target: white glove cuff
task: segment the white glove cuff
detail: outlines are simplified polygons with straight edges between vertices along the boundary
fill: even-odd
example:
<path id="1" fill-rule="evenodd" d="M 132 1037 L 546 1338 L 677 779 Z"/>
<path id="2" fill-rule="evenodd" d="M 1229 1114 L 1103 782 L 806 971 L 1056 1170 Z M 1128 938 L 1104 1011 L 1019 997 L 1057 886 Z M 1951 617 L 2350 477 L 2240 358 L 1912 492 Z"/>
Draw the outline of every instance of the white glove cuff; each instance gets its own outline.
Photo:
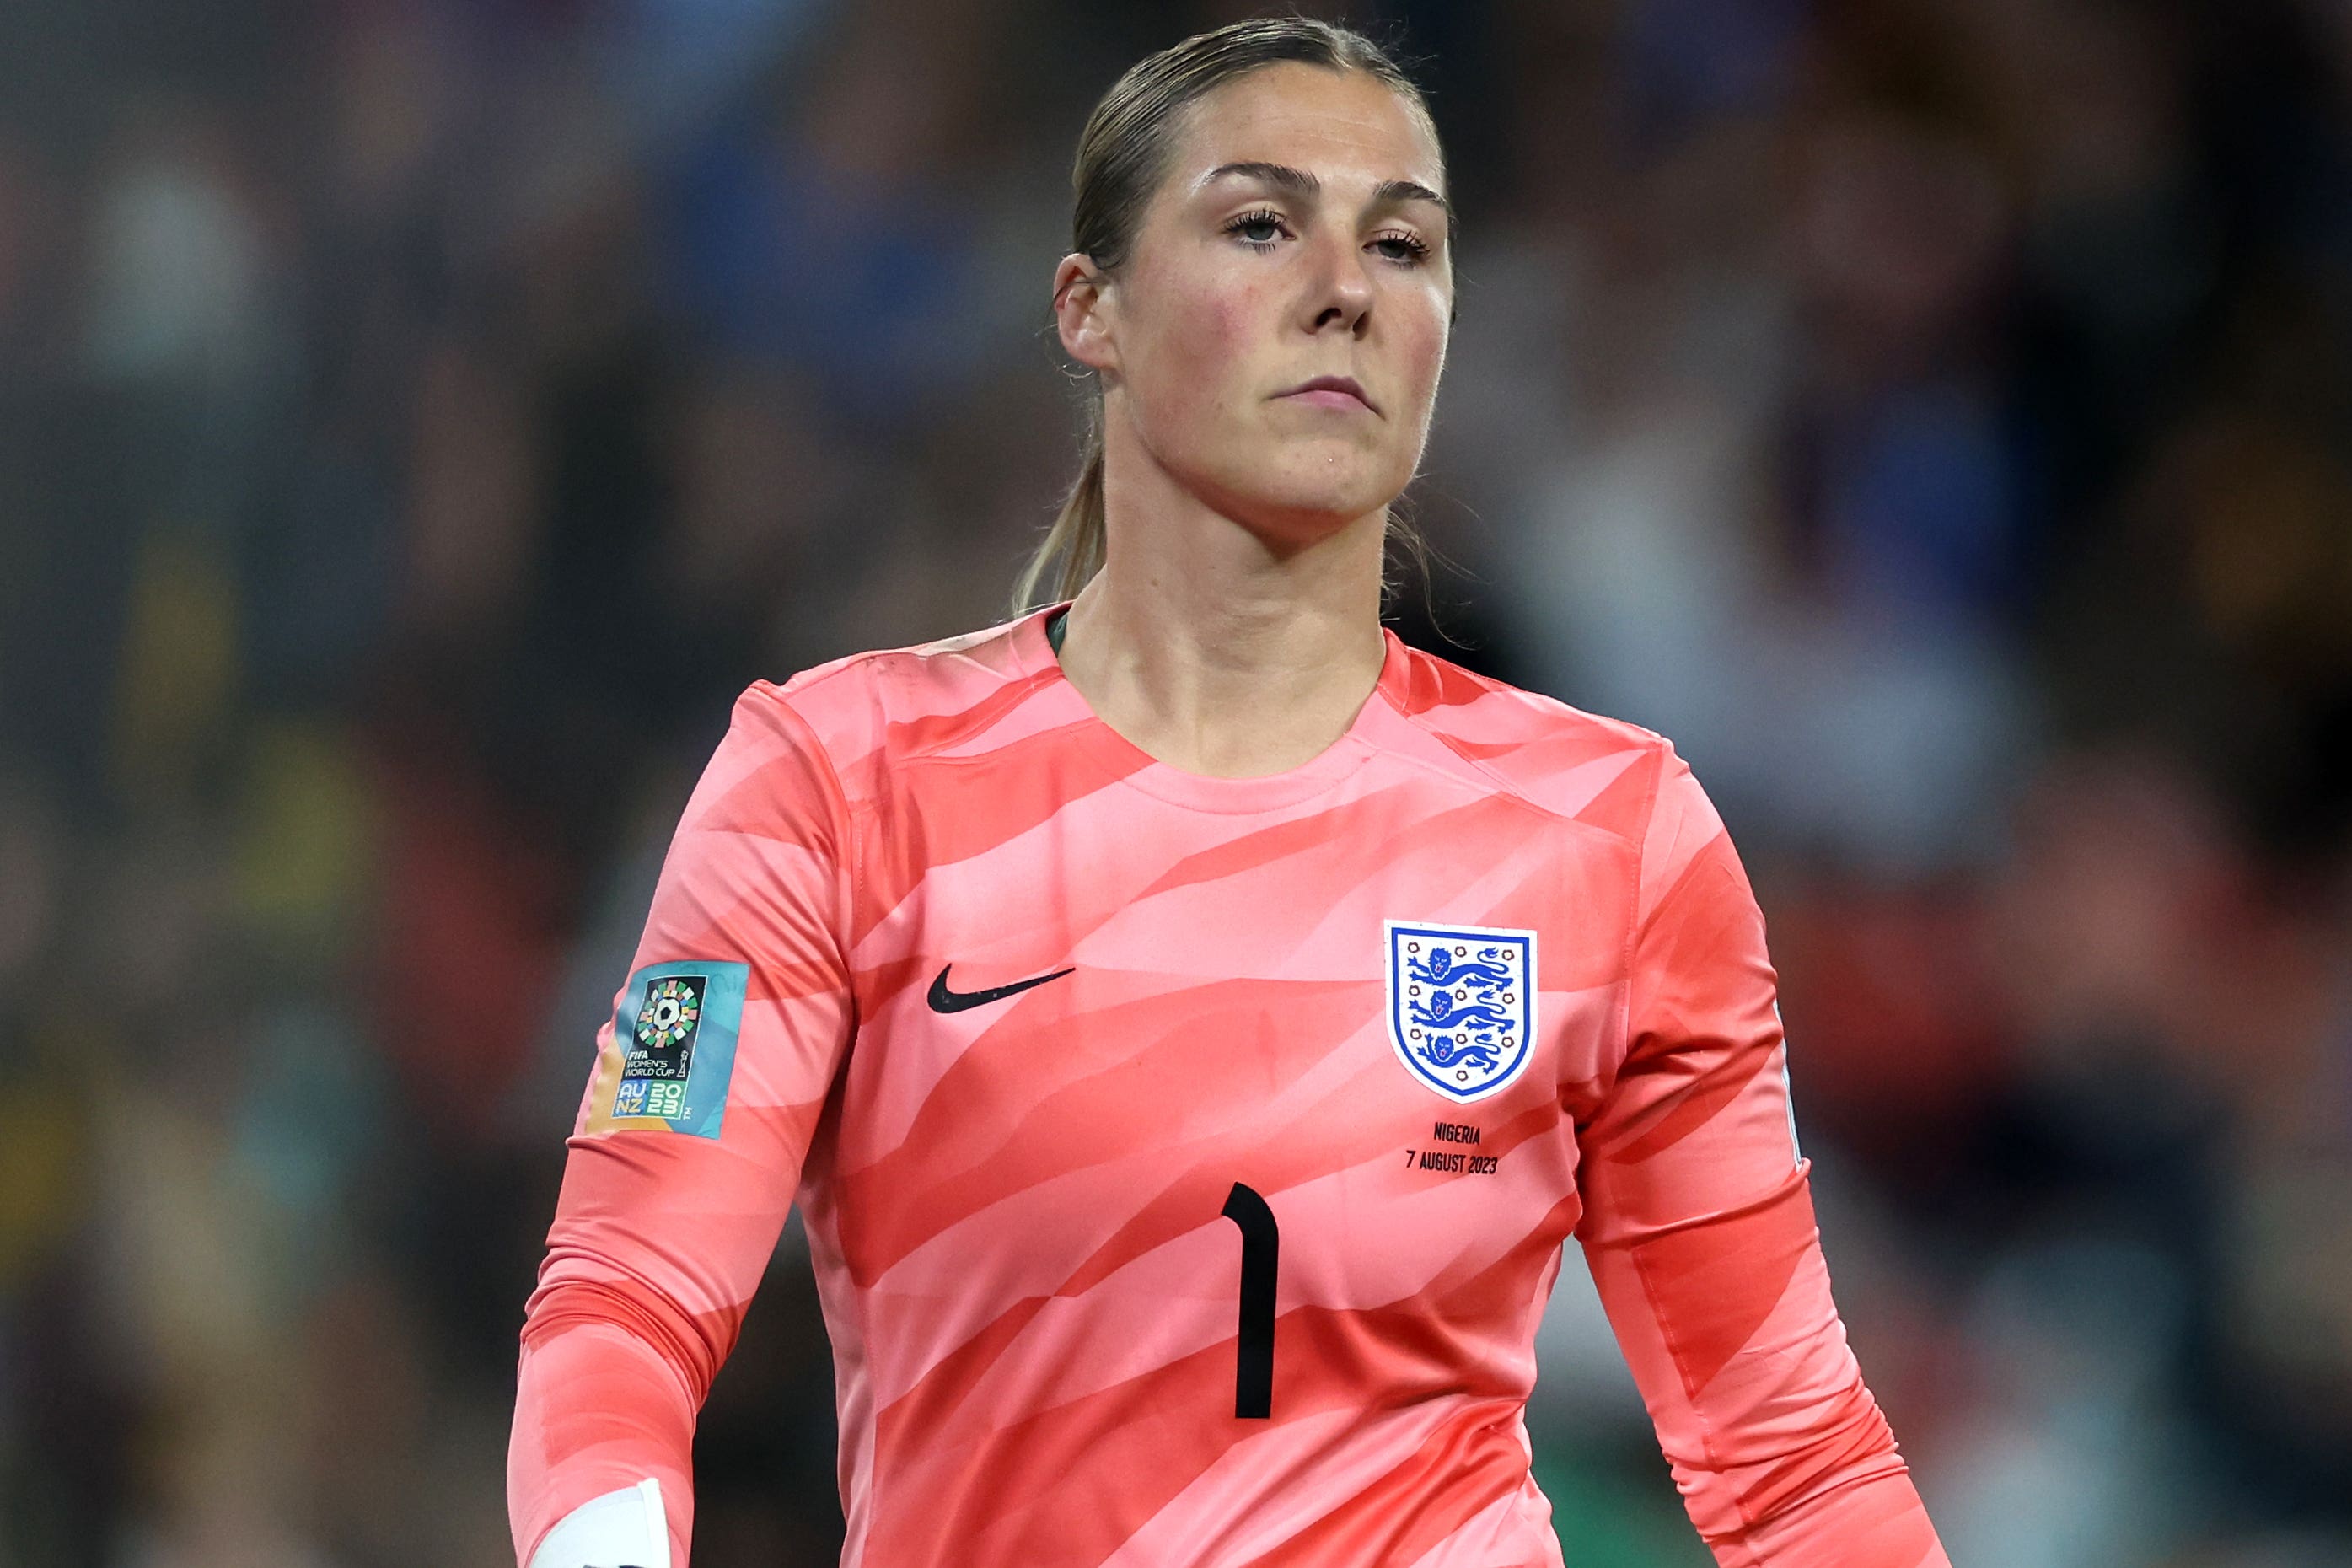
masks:
<path id="1" fill-rule="evenodd" d="M 531 1558 L 530 1568 L 671 1568 L 668 1530 L 657 1479 L 648 1478 L 635 1486 L 604 1494 L 583 1504 L 565 1516 L 545 1538 Z"/>

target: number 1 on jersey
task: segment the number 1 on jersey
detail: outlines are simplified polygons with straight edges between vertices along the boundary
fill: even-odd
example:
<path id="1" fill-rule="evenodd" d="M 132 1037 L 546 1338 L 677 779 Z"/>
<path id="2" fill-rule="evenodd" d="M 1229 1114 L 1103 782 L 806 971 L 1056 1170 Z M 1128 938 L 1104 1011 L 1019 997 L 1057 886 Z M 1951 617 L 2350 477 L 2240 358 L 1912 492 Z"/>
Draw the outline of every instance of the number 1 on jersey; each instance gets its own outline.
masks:
<path id="1" fill-rule="evenodd" d="M 1242 1240 L 1234 1414 L 1240 1419 L 1270 1419 L 1278 1238 L 1278 1226 L 1264 1196 L 1238 1181 L 1234 1185 L 1221 1212 L 1237 1226 Z"/>

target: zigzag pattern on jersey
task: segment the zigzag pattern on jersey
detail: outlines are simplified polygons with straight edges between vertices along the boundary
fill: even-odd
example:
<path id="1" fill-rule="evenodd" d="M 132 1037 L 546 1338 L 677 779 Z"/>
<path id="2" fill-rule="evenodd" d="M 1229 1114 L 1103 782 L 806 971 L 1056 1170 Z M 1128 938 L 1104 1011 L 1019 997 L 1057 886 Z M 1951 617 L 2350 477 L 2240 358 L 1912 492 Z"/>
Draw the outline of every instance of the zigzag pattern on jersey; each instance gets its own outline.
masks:
<path id="1" fill-rule="evenodd" d="M 1694 1515 L 1724 1562 L 1855 1568 L 1940 1562 L 1868 1394 L 1834 1323 L 1801 1165 L 1789 1169 L 1777 1016 L 1754 904 L 1717 816 L 1661 738 L 1475 676 L 1391 639 L 1378 686 L 1346 738 L 1243 816 L 1155 802 L 1161 768 L 1097 721 L 1053 662 L 1038 614 L 961 638 L 845 659 L 749 692 L 682 822 L 635 963 L 726 952 L 753 959 L 725 1139 L 580 1136 L 527 1340 L 625 1321 L 698 1399 L 733 1337 L 790 1198 L 802 1200 L 838 1367 L 854 1566 L 1375 1563 L 1407 1568 L 1559 1563 L 1517 1418 L 1534 1375 L 1532 1330 L 1570 1233 L 1582 1237 Z M 1545 1026 L 1587 1052 L 1485 1104 L 1480 1152 L 1506 1161 L 1508 1183 L 1398 1181 L 1398 1079 L 1367 944 L 1385 914 L 1468 925 L 1534 923 L 1536 910 L 1556 923 L 1538 957 Z M 1404 1247 L 1367 1246 L 1283 1279 L 1275 1331 L 1284 1375 L 1271 1421 L 1235 1421 L 1232 1230 L 1213 1215 L 1238 1172 L 1274 1205 L 1292 1242 L 1360 1230 L 1368 1193 Z M 581 1413 L 550 1419 L 541 1463 L 577 1491 L 628 1434 Z M 951 1018 L 929 1012 L 923 993 L 948 959 L 963 987 L 1076 967 L 1067 979 Z M 1828 1487 L 1849 1489 L 1877 1555 L 1853 1555 L 1780 1520 Z M 1775 1435 L 1801 1412 L 1814 1436 L 1799 1445 Z M 1383 906 L 1390 884 L 1415 889 L 1411 910 Z"/>

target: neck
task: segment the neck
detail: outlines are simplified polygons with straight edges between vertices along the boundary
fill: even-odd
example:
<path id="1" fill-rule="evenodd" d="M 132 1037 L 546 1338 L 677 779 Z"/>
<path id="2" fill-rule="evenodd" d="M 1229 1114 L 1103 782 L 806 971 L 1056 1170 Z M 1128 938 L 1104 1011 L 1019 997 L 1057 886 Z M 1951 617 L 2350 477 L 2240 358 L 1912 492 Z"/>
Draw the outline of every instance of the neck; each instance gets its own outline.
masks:
<path id="1" fill-rule="evenodd" d="M 1077 595 L 1066 621 L 1060 658 L 1065 675 L 1100 719 L 1158 760 L 1192 773 L 1240 777 L 1285 771 L 1314 758 L 1344 734 L 1375 686 L 1387 651 L 1379 619 L 1385 510 L 1366 514 L 1294 546 L 1276 543 L 1177 487 L 1146 458 L 1139 465 L 1113 464 L 1107 476 L 1107 566 Z M 1122 486 L 1121 468 L 1146 468 L 1153 478 Z"/>

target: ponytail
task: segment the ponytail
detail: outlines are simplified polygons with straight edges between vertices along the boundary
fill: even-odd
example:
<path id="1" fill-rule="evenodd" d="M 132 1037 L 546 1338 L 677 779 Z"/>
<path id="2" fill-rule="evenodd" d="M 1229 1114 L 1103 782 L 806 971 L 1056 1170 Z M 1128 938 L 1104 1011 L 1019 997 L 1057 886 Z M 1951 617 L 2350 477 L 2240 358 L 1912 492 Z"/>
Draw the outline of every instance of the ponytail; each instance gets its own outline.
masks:
<path id="1" fill-rule="evenodd" d="M 1099 396 L 1088 400 L 1080 473 L 1063 501 L 1057 516 L 1018 579 L 1013 595 L 1013 614 L 1021 616 L 1043 603 L 1072 600 L 1107 560 L 1107 536 L 1104 487 L 1105 452 Z M 1050 574 L 1053 585 L 1050 593 L 1040 594 Z"/>

